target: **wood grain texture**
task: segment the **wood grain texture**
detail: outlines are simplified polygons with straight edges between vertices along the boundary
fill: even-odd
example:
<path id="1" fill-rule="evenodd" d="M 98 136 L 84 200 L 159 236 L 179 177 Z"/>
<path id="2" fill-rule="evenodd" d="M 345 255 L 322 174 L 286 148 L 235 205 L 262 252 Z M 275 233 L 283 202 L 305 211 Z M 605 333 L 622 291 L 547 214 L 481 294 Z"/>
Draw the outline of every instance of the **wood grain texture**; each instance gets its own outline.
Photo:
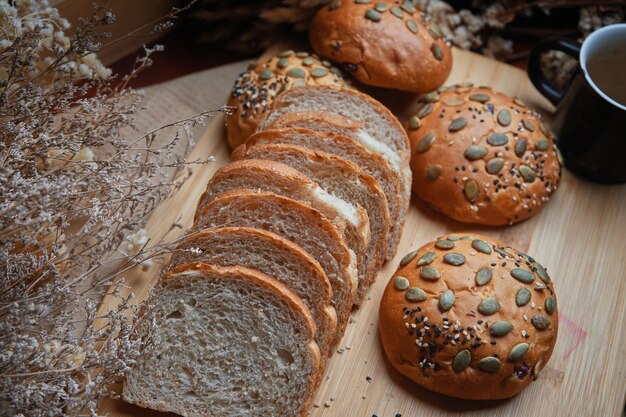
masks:
<path id="1" fill-rule="evenodd" d="M 469 416 L 620 416 L 624 406 L 626 379 L 626 235 L 626 186 L 603 186 L 583 181 L 566 171 L 560 188 L 544 209 L 533 218 L 512 227 L 500 228 L 465 225 L 444 217 L 413 198 L 397 257 L 384 266 L 361 308 L 354 312 L 338 352 L 330 359 L 325 378 L 315 398 L 310 416 L 412 416 L 437 417 L 463 414 Z M 477 402 L 456 400 L 422 389 L 395 372 L 384 359 L 378 335 L 378 306 L 384 288 L 403 254 L 450 232 L 475 232 L 492 236 L 536 257 L 547 268 L 555 283 L 559 305 L 560 331 L 554 354 L 538 381 L 512 400 Z M 216 157 L 216 163 L 195 170 L 183 188 L 160 206 L 150 220 L 147 229 L 154 242 L 174 239 L 183 231 L 169 228 L 174 221 L 190 227 L 197 200 L 214 171 L 228 162 L 228 151 L 221 119 L 216 119 L 207 128 L 191 157 L 212 155 Z M 552 108 L 534 89 L 523 71 L 475 54 L 456 50 L 454 54 L 454 67 L 448 83 L 471 81 L 517 96 L 546 115 Z M 192 86 L 214 92 L 229 88 L 237 73 L 224 74 L 213 70 L 191 76 L 181 88 Z M 158 266 L 145 271 L 133 271 L 124 275 L 139 300 L 143 300 L 159 274 Z M 117 401 L 103 401 L 101 412 L 113 417 L 154 415 L 161 414 Z M 406 114 L 415 102 L 415 96 L 369 90 L 399 114 Z M 167 84 L 167 88 L 177 90 L 177 80 Z M 106 299 L 103 306 L 105 310 L 114 301 Z"/>

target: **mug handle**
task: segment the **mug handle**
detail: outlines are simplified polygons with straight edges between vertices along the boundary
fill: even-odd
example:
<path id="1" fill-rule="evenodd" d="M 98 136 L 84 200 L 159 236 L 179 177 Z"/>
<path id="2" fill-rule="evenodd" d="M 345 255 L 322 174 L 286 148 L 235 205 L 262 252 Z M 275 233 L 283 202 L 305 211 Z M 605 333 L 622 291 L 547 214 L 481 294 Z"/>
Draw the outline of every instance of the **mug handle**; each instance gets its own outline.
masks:
<path id="1" fill-rule="evenodd" d="M 555 50 L 561 51 L 578 60 L 581 48 L 581 45 L 577 42 L 567 38 L 549 38 L 539 43 L 539 45 L 532 50 L 529 56 L 528 67 L 528 75 L 536 89 L 540 92 L 555 106 L 561 101 L 565 93 L 565 91 L 558 88 L 549 81 L 541 69 L 541 57 L 544 52 Z"/>

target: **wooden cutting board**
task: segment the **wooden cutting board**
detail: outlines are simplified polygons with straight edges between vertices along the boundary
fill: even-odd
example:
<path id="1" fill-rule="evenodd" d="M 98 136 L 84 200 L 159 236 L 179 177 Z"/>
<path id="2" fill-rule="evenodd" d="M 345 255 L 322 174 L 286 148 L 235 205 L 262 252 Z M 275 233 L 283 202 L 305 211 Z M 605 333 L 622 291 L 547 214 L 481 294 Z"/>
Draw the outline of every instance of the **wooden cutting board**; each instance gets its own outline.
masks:
<path id="1" fill-rule="evenodd" d="M 466 225 L 449 219 L 431 210 L 414 197 L 396 259 L 385 264 L 362 307 L 354 312 L 338 352 L 329 360 L 325 377 L 310 411 L 310 416 L 380 416 L 449 416 L 461 414 L 469 416 L 617 416 L 623 413 L 626 384 L 626 186 L 604 186 L 585 182 L 565 170 L 561 186 L 549 203 L 538 215 L 516 226 L 499 228 Z M 549 271 L 555 283 L 559 304 L 560 330 L 554 354 L 538 381 L 513 399 L 502 401 L 461 401 L 430 392 L 413 384 L 393 370 L 384 359 L 377 331 L 379 302 L 384 288 L 402 255 L 444 234 L 453 232 L 475 232 L 493 236 L 537 258 Z M 175 240 L 183 230 L 171 227 L 175 222 L 187 229 L 191 224 L 197 201 L 214 171 L 230 161 L 222 116 L 212 120 L 200 138 L 190 159 L 212 155 L 217 159 L 214 163 L 194 169 L 192 175 L 180 190 L 156 209 L 146 228 L 153 243 Z M 147 94 L 158 107 L 145 117 L 160 121 L 175 108 L 199 112 L 224 102 L 229 88 L 244 64 L 202 72 L 155 87 Z M 517 96 L 549 117 L 552 107 L 534 89 L 523 71 L 472 53 L 454 50 L 454 67 L 447 84 L 469 81 Z M 144 272 L 138 268 L 123 275 L 138 300 L 144 300 L 158 276 L 160 266 L 156 265 Z M 99 411 L 112 417 L 157 415 L 162 414 L 117 401 L 106 400 Z M 401 117 L 415 104 L 415 96 L 370 90 Z M 116 302 L 107 298 L 102 305 L 105 310 Z M 206 98 L 194 100 L 186 97 Z"/>

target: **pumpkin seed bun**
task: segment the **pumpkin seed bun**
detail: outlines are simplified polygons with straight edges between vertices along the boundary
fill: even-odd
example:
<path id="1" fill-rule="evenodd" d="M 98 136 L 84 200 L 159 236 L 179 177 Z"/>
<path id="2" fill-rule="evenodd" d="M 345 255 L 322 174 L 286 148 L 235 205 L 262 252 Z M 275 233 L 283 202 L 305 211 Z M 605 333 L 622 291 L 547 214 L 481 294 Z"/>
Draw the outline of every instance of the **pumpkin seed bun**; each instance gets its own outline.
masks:
<path id="1" fill-rule="evenodd" d="M 555 138 L 546 125 L 541 122 L 541 116 L 518 99 L 494 91 L 487 87 L 475 87 L 468 83 L 441 89 L 421 97 L 422 104 L 415 115 L 410 118 L 406 126 L 411 143 L 411 163 L 414 193 L 445 215 L 462 222 L 490 225 L 504 225 L 516 223 L 530 217 L 539 211 L 557 189 L 561 178 L 561 167 L 560 156 L 554 142 Z"/>
<path id="2" fill-rule="evenodd" d="M 558 334 L 558 317 L 556 297 L 553 285 L 545 269 L 531 257 L 488 237 L 477 235 L 449 235 L 406 255 L 385 289 L 380 306 L 379 331 L 385 354 L 392 366 L 404 375 L 425 388 L 457 398 L 477 400 L 505 399 L 515 395 L 535 380 L 551 356 Z"/>
<path id="3" fill-rule="evenodd" d="M 252 63 L 247 71 L 240 74 L 236 80 L 226 105 L 235 107 L 235 114 L 227 120 L 227 135 L 229 144 L 234 148 L 245 141 L 256 129 L 259 122 L 264 116 L 273 100 L 280 93 L 295 86 L 308 85 L 323 85 L 348 86 L 339 69 L 335 67 L 328 61 L 321 61 L 316 55 L 305 52 L 296 52 L 288 50 L 259 63 Z"/>
<path id="4" fill-rule="evenodd" d="M 309 28 L 309 38 L 314 50 L 322 57 L 342 65 L 343 69 L 364 84 L 419 93 L 431 91 L 444 83 L 451 70 L 452 62 L 451 50 L 438 29 L 425 14 L 416 9 L 409 1 L 391 1 L 345 0 L 343 1 L 332 1 L 318 11 Z"/>

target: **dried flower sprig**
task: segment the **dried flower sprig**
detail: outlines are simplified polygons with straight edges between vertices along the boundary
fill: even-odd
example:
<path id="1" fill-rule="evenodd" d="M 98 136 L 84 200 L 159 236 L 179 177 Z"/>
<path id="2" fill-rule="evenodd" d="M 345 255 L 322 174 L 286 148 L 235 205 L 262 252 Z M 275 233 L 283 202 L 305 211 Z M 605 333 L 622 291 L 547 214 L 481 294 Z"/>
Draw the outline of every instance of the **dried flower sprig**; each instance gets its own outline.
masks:
<path id="1" fill-rule="evenodd" d="M 113 21 L 112 12 L 99 6 L 91 18 L 82 20 L 72 36 L 66 35 L 70 25 L 46 0 L 12 1 L 0 0 L 0 405 L 1 415 L 52 416 L 97 414 L 97 400 L 112 394 L 109 387 L 126 373 L 139 352 L 139 341 L 135 339 L 138 311 L 119 276 L 127 269 L 149 262 L 169 250 L 169 245 L 150 246 L 140 229 L 155 206 L 186 179 L 185 172 L 173 177 L 171 171 L 211 161 L 211 157 L 189 162 L 178 149 L 189 149 L 193 142 L 185 133 L 215 114 L 214 110 L 143 133 L 135 131 L 133 117 L 141 108 L 141 93 L 128 87 L 129 81 L 153 63 L 151 57 L 160 47 L 148 48 L 129 74 L 117 80 L 96 56 L 107 33 L 99 30 Z M 120 298 L 118 305 L 99 318 L 97 308 L 104 294 Z M 157 135 L 166 127 L 180 128 L 173 138 L 157 141 Z M 184 9 L 176 9 L 166 18 L 173 19 Z M 152 22 L 155 28 L 167 27 L 167 22 Z M 217 110 L 228 113 L 227 107 Z"/>

